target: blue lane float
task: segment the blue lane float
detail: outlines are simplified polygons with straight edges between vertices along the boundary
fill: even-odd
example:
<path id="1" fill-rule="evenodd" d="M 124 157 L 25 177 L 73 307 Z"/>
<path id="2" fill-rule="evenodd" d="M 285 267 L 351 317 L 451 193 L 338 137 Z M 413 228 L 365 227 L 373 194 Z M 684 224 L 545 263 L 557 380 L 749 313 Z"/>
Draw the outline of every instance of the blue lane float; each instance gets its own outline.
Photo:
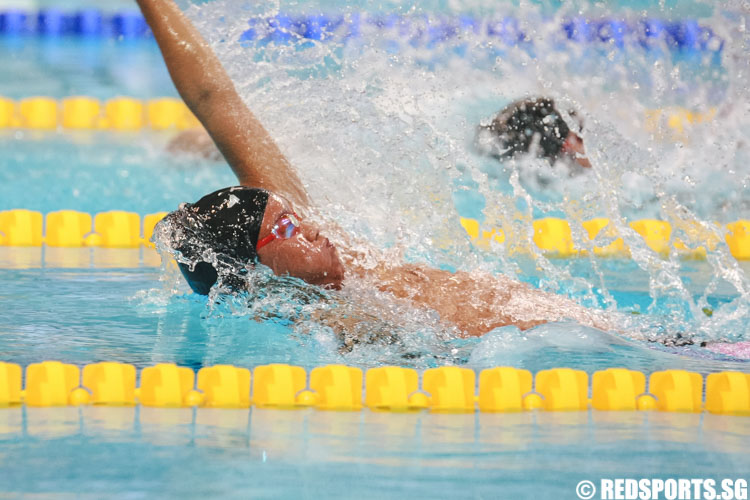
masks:
<path id="1" fill-rule="evenodd" d="M 509 16 L 494 16 L 480 18 L 469 15 L 431 17 L 424 15 L 407 15 L 376 13 L 325 14 L 321 13 L 302 15 L 282 13 L 269 18 L 254 18 L 249 20 L 247 29 L 240 35 L 240 41 L 283 44 L 303 40 L 344 42 L 363 38 L 373 33 L 408 41 L 412 46 L 423 45 L 432 46 L 457 40 L 463 35 L 481 36 L 509 47 L 529 43 L 533 38 L 522 29 L 520 19 Z M 673 51 L 690 52 L 696 51 L 721 52 L 724 42 L 710 27 L 702 25 L 696 20 L 668 21 L 656 18 L 626 19 L 603 18 L 597 19 L 575 17 L 564 20 L 557 31 L 561 39 L 576 43 L 614 47 L 639 46 L 644 48 L 663 47 Z M 122 39 L 140 39 L 152 37 L 150 30 L 139 11 L 122 11 L 110 14 L 92 8 L 68 13 L 55 7 L 34 12 L 15 9 L 0 11 L 0 36 L 23 36 L 36 35 L 48 37 L 74 36 L 95 37 L 114 37 Z"/>
<path id="2" fill-rule="evenodd" d="M 37 30 L 40 35 L 47 36 L 61 36 L 70 30 L 70 26 L 72 19 L 63 11 L 56 9 L 47 9 L 49 10 L 39 11 L 37 18 Z"/>
<path id="3" fill-rule="evenodd" d="M 101 11 L 94 9 L 87 9 L 72 13 L 66 12 L 59 9 L 46 9 L 39 11 L 36 17 L 36 26 L 27 28 L 26 32 L 30 33 L 34 32 L 39 35 L 45 37 L 57 37 L 73 35 L 87 37 L 97 37 L 101 36 L 105 33 L 104 24 L 104 17 Z"/>
<path id="4" fill-rule="evenodd" d="M 520 19 L 512 17 L 502 17 L 478 18 L 467 16 L 432 18 L 425 16 L 406 16 L 377 14 L 337 16 L 318 15 L 308 16 L 292 16 L 288 14 L 280 14 L 271 18 L 251 19 L 248 23 L 248 28 L 240 37 L 241 42 L 288 43 L 303 39 L 323 41 L 330 40 L 345 41 L 364 37 L 371 33 L 378 33 L 387 38 L 397 38 L 408 41 L 413 45 L 422 43 L 428 46 L 460 39 L 464 35 L 471 35 L 497 41 L 506 46 L 513 46 L 531 43 L 533 37 L 522 29 Z M 672 22 L 650 18 L 633 20 L 571 18 L 562 22 L 558 32 L 562 40 L 582 44 L 618 47 L 635 46 L 647 48 L 663 47 L 673 51 L 690 52 L 721 52 L 724 42 L 710 27 L 700 25 L 695 19 Z"/>
<path id="5" fill-rule="evenodd" d="M 97 9 L 85 9 L 74 12 L 69 12 L 54 8 L 40 10 L 34 13 L 16 9 L 0 11 L 0 35 L 9 36 L 26 36 L 35 35 L 46 37 L 80 36 L 87 37 L 115 37 L 127 39 L 147 38 L 151 36 L 148 26 L 140 12 L 136 11 L 124 11 L 111 14 L 105 14 Z"/>
<path id="6" fill-rule="evenodd" d="M 0 12 L 0 34 L 21 35 L 29 33 L 28 22 L 28 14 L 22 10 L 12 9 Z"/>
<path id="7" fill-rule="evenodd" d="M 111 25 L 114 36 L 126 38 L 142 38 L 150 35 L 150 29 L 142 15 L 136 12 L 121 12 L 111 17 Z"/>
<path id="8" fill-rule="evenodd" d="M 89 10 L 80 11 L 73 16 L 73 22 L 72 27 L 73 33 L 83 36 L 90 36 L 92 37 L 102 35 L 104 28 L 104 17 L 101 12 L 95 9 L 87 9 Z"/>

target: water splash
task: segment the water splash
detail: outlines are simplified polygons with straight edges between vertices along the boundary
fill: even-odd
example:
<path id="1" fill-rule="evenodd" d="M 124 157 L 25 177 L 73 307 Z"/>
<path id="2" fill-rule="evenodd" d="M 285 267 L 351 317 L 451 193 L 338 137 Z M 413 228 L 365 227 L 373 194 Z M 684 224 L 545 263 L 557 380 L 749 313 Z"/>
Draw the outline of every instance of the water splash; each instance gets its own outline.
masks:
<path id="1" fill-rule="evenodd" d="M 604 239 L 589 242 L 580 223 L 594 217 L 608 217 L 630 246 L 636 271 L 644 275 L 651 302 L 644 314 L 628 315 L 622 326 L 651 338 L 744 339 L 748 307 L 748 276 L 723 245 L 724 230 L 713 222 L 730 222 L 746 215 L 750 187 L 745 134 L 748 129 L 747 34 L 744 15 L 730 17 L 721 8 L 703 5 L 701 24 L 712 37 L 697 40 L 701 50 L 675 49 L 666 38 L 642 39 L 637 31 L 621 32 L 612 22 L 584 41 L 585 20 L 607 17 L 601 6 L 582 3 L 574 8 L 551 9 L 525 2 L 493 17 L 495 25 L 458 24 L 450 37 L 429 38 L 445 19 L 480 19 L 487 11 L 481 2 L 399 9 L 370 16 L 377 21 L 363 23 L 354 9 L 346 9 L 332 41 L 303 36 L 296 28 L 271 27 L 281 38 L 268 35 L 267 18 L 279 22 L 282 4 L 254 5 L 220 1 L 188 10 L 190 16 L 215 49 L 251 109 L 260 117 L 299 171 L 318 208 L 315 218 L 334 220 L 353 237 L 369 241 L 370 248 L 387 249 L 409 261 L 423 261 L 446 268 L 510 274 L 548 290 L 567 294 L 587 305 L 621 312 L 615 293 L 626 284 L 612 281 L 606 266 L 592 257 L 582 263 L 550 261 L 533 247 L 531 221 L 540 216 L 562 216 L 570 220 L 577 245 L 590 248 Z M 582 135 L 594 169 L 576 175 L 530 158 L 501 163 L 477 155 L 473 147 L 475 126 L 513 99 L 530 95 L 550 95 L 563 108 L 574 110 L 585 121 Z M 668 220 L 676 229 L 673 237 L 690 241 L 689 220 L 719 243 L 708 252 L 709 279 L 699 291 L 685 274 L 685 265 L 675 253 L 665 258 L 648 247 L 627 223 L 640 217 Z M 484 251 L 469 245 L 458 223 L 456 193 L 469 188 L 486 227 L 504 227 L 516 240 Z M 401 318 L 394 330 L 421 338 L 446 329 L 423 311 L 402 309 L 377 294 L 368 298 Z M 648 13 L 668 21 L 681 13 L 672 6 Z M 692 110 L 693 124 L 669 110 Z M 718 288 L 730 290 L 721 304 L 712 299 Z M 639 27 L 639 12 L 621 13 Z M 364 294 L 363 284 L 353 283 L 350 293 Z M 308 316 L 304 328 L 322 332 Z M 512 247 L 525 250 L 523 259 L 510 251 Z M 359 33 L 348 33 L 356 17 Z M 351 353 L 366 348 L 351 344 Z M 420 344 L 422 350 L 442 348 Z"/>

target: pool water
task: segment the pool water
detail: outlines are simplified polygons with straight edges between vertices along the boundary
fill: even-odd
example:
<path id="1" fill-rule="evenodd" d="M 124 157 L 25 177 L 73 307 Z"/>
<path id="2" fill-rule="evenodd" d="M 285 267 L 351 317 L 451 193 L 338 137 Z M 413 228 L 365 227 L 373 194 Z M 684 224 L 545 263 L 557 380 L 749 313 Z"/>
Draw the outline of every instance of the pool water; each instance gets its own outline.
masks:
<path id="1" fill-rule="evenodd" d="M 405 332 L 393 327 L 402 337 L 402 343 L 359 344 L 350 352 L 340 350 L 341 340 L 328 329 L 318 326 L 308 330 L 295 326 L 283 317 L 258 323 L 243 297 L 212 305 L 191 292 L 174 269 L 162 270 L 152 250 L 82 249 L 49 249 L 14 269 L 0 269 L 4 286 L 0 296 L 5 305 L 0 338 L 0 350 L 7 359 L 24 365 L 50 358 L 79 365 L 111 359 L 144 367 L 161 362 L 173 362 L 196 369 L 217 364 L 249 366 L 280 362 L 300 365 L 308 369 L 325 364 L 341 363 L 367 368 L 386 364 L 424 369 L 452 363 L 479 370 L 496 366 L 514 366 L 535 371 L 562 366 L 574 366 L 590 371 L 623 366 L 647 372 L 673 368 L 686 369 L 704 373 L 726 370 L 745 370 L 748 363 L 692 345 L 668 347 L 658 342 L 633 339 L 569 323 L 544 325 L 523 333 L 512 327 L 501 328 L 478 339 L 445 338 L 426 324 L 424 331 Z M 620 290 L 611 290 L 620 310 L 636 312 L 656 323 L 670 319 L 661 312 L 646 313 L 652 299 L 637 283 L 637 268 L 630 262 L 613 263 L 608 274 L 613 283 L 620 283 L 623 275 L 636 277 Z M 0 263 L 7 267 L 18 259 L 16 249 L 1 248 Z M 717 292 L 710 301 L 717 310 L 737 297 Z M 694 281 L 703 279 L 699 270 L 692 272 Z"/>
<path id="2" fill-rule="evenodd" d="M 576 221 L 603 215 L 622 225 L 641 218 L 726 223 L 749 216 L 750 188 L 746 146 L 747 42 L 742 21 L 707 3 L 580 4 L 579 16 L 640 15 L 699 18 L 727 43 L 721 51 L 662 53 L 560 42 L 550 35 L 576 9 L 537 3 L 506 6 L 534 32 L 534 50 L 494 45 L 471 37 L 450 46 L 394 45 L 387 34 L 350 44 L 227 42 L 226 32 L 239 39 L 256 9 L 237 2 L 214 2 L 189 11 L 227 66 L 242 93 L 290 157 L 322 209 L 318 216 L 334 218 L 353 234 L 437 266 L 505 274 L 621 317 L 625 333 L 604 332 L 565 321 L 522 332 L 510 326 L 470 340 L 450 335 L 429 314 L 401 309 L 403 323 L 372 325 L 397 335 L 398 342 L 361 343 L 348 350 L 328 327 L 282 314 L 301 305 L 289 300 L 261 312 L 245 295 L 210 301 L 191 293 L 177 271 L 149 249 L 0 249 L 0 359 L 24 365 L 49 359 L 80 365 L 115 360 L 142 368 L 166 361 L 195 369 L 220 363 L 252 368 L 266 363 L 288 363 L 310 368 L 335 362 L 365 368 L 392 364 L 419 369 L 455 364 L 477 370 L 505 364 L 536 371 L 563 366 L 593 371 L 620 366 L 647 372 L 673 368 L 709 373 L 727 370 L 748 371 L 748 361 L 702 348 L 701 342 L 747 340 L 750 288 L 747 263 L 733 261 L 722 244 L 702 262 L 659 257 L 633 238 L 633 259 L 549 259 L 538 252 L 514 255 L 504 248 L 473 246 L 458 223 L 460 216 L 474 217 L 490 228 L 509 221 L 531 248 L 531 221 L 553 215 Z M 0 409 L 0 497 L 232 497 L 315 498 L 450 497 L 574 498 L 578 481 L 606 477 L 744 477 L 750 469 L 750 423 L 746 417 L 657 413 L 389 414 L 369 411 L 353 412 L 123 408 L 25 408 Z M 41 132 L 0 129 L 0 209 L 159 212 L 236 182 L 226 164 L 165 152 L 173 133 Z M 0 38 L 0 54 L 12 70 L 0 79 L 0 94 L 16 99 L 39 93 L 56 98 L 81 93 L 104 99 L 123 94 L 145 99 L 176 94 L 152 41 Z M 596 168 L 576 175 L 529 160 L 502 165 L 477 155 L 471 146 L 475 124 L 524 93 L 547 93 L 585 111 L 585 141 Z M 704 112 L 714 106 L 722 119 L 695 125 L 676 135 L 669 127 L 648 131 L 646 111 L 673 106 Z M 420 8 L 441 15 L 483 14 L 490 8 L 475 1 L 462 7 L 440 2 Z"/>
<path id="3" fill-rule="evenodd" d="M 691 477 L 740 478 L 749 468 L 750 425 L 746 418 L 702 415 L 585 412 L 572 414 L 469 415 L 355 413 L 253 410 L 164 410 L 149 408 L 26 408 L 0 410 L 0 468 L 4 479 L 0 491 L 10 497 L 45 494 L 61 497 L 207 497 L 335 498 L 401 496 L 428 498 L 449 495 L 460 497 L 572 498 L 577 481 L 605 477 Z M 358 345 L 352 352 L 341 352 L 339 338 L 326 330 L 300 331 L 284 321 L 254 321 L 243 300 L 212 305 L 189 291 L 173 268 L 162 269 L 154 250 L 0 248 L 0 349 L 4 359 L 24 365 L 51 358 L 80 365 L 112 359 L 142 368 L 165 361 L 196 369 L 221 363 L 249 367 L 275 362 L 295 364 L 310 369 L 327 363 L 342 363 L 363 368 L 392 364 L 420 369 L 453 364 L 478 370 L 505 364 L 535 371 L 567 365 L 591 372 L 623 366 L 647 372 L 675 368 L 708 373 L 726 370 L 746 371 L 748 362 L 693 346 L 672 347 L 564 323 L 547 325 L 522 333 L 514 328 L 499 329 L 479 339 L 445 339 L 429 329 L 408 333 L 400 345 Z M 62 207 L 94 212 L 116 207 L 145 212 L 168 208 L 189 196 L 197 197 L 212 183 L 229 182 L 226 166 L 191 160 L 183 164 L 169 159 L 161 149 L 166 138 L 139 137 L 147 146 L 135 146 L 115 137 L 101 137 L 81 148 L 56 137 L 40 139 L 12 141 L 11 158 L 23 158 L 28 173 L 55 178 L 47 190 L 28 180 L 17 169 L 3 168 L 8 185 L 24 186 L 26 198 L 13 189 L 14 203 L 45 212 Z M 636 312 L 656 325 L 669 320 L 665 310 L 648 310 L 653 301 L 648 291 L 649 275 L 631 261 L 604 261 L 607 288 L 620 311 Z M 684 262 L 681 273 L 698 297 L 711 279 L 712 268 L 707 262 Z M 737 292 L 725 282 L 707 296 L 718 317 L 737 299 Z M 598 276 L 585 261 L 551 261 L 585 280 Z M 54 169 L 52 159 L 61 155 L 70 159 L 69 169 Z M 526 281 L 539 284 L 546 276 L 530 272 Z M 152 175 L 173 168 L 192 175 Z M 705 338 L 723 338 L 725 331 L 711 329 Z"/>
<path id="4" fill-rule="evenodd" d="M 32 37 L 13 38 L 2 36 L 0 40 L 0 55 L 6 63 L 7 74 L 14 77 L 0 79 L 0 96 L 16 99 L 37 96 L 65 97 L 73 95 L 89 95 L 105 100 L 118 95 L 134 96 L 145 98 L 177 95 L 153 41 L 130 41 L 118 43 L 114 40 L 80 39 L 73 38 L 51 39 Z"/>
<path id="5" fill-rule="evenodd" d="M 614 478 L 661 478 L 700 477 L 720 479 L 746 477 L 749 463 L 747 448 L 750 426 L 746 418 L 657 413 L 567 413 L 446 415 L 357 412 L 194 410 L 162 410 L 142 408 L 82 408 L 9 410 L 0 411 L 1 461 L 5 479 L 2 489 L 9 496 L 53 494 L 61 498 L 110 496 L 136 498 L 166 497 L 281 498 L 380 498 L 393 496 L 415 498 L 575 498 L 575 485 L 583 479 Z"/>
<path id="6" fill-rule="evenodd" d="M 116 209 L 144 214 L 175 210 L 183 201 L 195 201 L 208 192 L 236 183 L 236 179 L 225 163 L 206 162 L 189 156 L 173 156 L 166 153 L 166 145 L 175 133 L 138 132 L 118 134 L 82 132 L 62 135 L 45 132 L 18 132 L 0 131 L 0 141 L 5 152 L 0 161 L 0 182 L 3 186 L 0 210 L 8 210 L 22 207 L 44 213 L 65 209 L 94 213 Z M 64 167 L 60 165 L 59 158 L 64 158 Z"/>

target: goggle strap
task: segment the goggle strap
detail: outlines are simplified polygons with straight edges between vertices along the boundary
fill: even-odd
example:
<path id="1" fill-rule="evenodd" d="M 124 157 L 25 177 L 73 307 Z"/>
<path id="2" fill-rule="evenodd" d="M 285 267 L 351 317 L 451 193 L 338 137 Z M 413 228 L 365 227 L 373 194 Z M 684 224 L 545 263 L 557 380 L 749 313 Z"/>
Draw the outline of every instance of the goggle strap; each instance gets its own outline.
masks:
<path id="1" fill-rule="evenodd" d="M 277 238 L 283 239 L 287 239 L 294 235 L 294 231 L 289 235 L 285 234 L 284 236 L 278 234 L 280 228 L 279 223 L 277 220 L 277 222 L 272 230 L 271 234 L 263 238 L 258 242 L 256 246 L 256 251 L 272 241 Z M 286 218 L 289 224 L 292 228 L 294 230 L 299 228 L 299 223 L 297 214 L 292 213 L 290 214 L 284 214 L 278 219 L 280 220 Z"/>
<path id="2" fill-rule="evenodd" d="M 272 233 L 271 233 L 259 241 L 256 246 L 256 250 L 258 250 L 275 239 L 277 237 Z"/>

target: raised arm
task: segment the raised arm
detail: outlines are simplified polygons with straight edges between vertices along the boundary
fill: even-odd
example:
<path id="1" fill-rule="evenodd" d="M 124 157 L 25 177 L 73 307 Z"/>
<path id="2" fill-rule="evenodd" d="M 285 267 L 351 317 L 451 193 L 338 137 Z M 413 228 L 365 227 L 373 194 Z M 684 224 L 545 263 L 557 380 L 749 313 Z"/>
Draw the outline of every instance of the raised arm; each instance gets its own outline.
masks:
<path id="1" fill-rule="evenodd" d="M 242 185 L 267 189 L 286 197 L 298 207 L 306 207 L 309 203 L 307 194 L 299 178 L 268 132 L 242 101 L 231 79 L 210 47 L 173 0 L 136 0 L 152 30 L 173 81 L 183 100 L 204 126 L 231 167 Z"/>

